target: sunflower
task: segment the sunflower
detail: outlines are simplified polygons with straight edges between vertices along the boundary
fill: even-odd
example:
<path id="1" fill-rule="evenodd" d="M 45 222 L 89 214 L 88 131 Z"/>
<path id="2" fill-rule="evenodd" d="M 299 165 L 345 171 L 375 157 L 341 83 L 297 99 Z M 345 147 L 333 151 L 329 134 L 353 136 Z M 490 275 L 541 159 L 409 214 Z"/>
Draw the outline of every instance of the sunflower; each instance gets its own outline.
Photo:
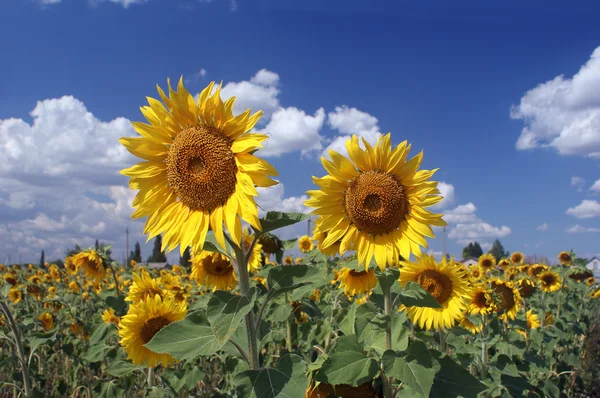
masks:
<path id="1" fill-rule="evenodd" d="M 39 315 L 38 319 L 42 324 L 45 331 L 48 331 L 54 328 L 54 318 L 52 314 L 48 312 L 45 312 L 40 315 Z"/>
<path id="2" fill-rule="evenodd" d="M 75 263 L 73 261 L 73 257 L 75 256 L 69 256 L 65 258 L 65 262 L 64 264 L 66 272 L 70 275 L 75 275 L 77 272 L 77 267 Z"/>
<path id="3" fill-rule="evenodd" d="M 484 274 L 482 270 L 479 266 L 471 266 L 468 271 L 469 271 L 473 280 L 479 280 Z"/>
<path id="4" fill-rule="evenodd" d="M 135 302 L 144 300 L 150 297 L 157 295 L 161 296 L 161 299 L 165 297 L 166 292 L 159 286 L 158 279 L 152 278 L 146 270 L 142 268 L 140 273 L 133 273 L 132 277 L 133 281 L 128 294 L 125 300 Z"/>
<path id="5" fill-rule="evenodd" d="M 510 265 L 510 261 L 508 259 L 504 258 L 502 259 L 500 259 L 498 263 L 498 266 L 503 269 L 509 266 Z"/>
<path id="6" fill-rule="evenodd" d="M 523 278 L 516 281 L 516 286 L 517 286 L 522 297 L 525 298 L 531 297 L 536 290 L 536 284 L 531 280 L 527 278 Z"/>
<path id="7" fill-rule="evenodd" d="M 527 325 L 528 329 L 535 329 L 540 327 L 541 323 L 537 314 L 534 314 L 532 310 L 527 310 L 526 315 Z"/>
<path id="8" fill-rule="evenodd" d="M 535 277 L 536 276 L 542 272 L 543 272 L 549 269 L 547 265 L 543 264 L 535 264 L 531 266 L 527 272 L 529 276 Z"/>
<path id="9" fill-rule="evenodd" d="M 472 322 L 465 316 L 461 321 L 459 325 L 468 331 L 473 334 L 477 334 L 483 330 L 483 324 L 476 324 Z"/>
<path id="10" fill-rule="evenodd" d="M 570 266 L 573 264 L 573 260 L 569 252 L 563 251 L 559 253 L 559 254 L 557 257 L 560 263 L 561 264 L 565 266 Z"/>
<path id="11" fill-rule="evenodd" d="M 600 299 L 600 289 L 597 290 L 593 293 L 591 293 L 591 297 L 595 299 Z"/>
<path id="12" fill-rule="evenodd" d="M 349 297 L 352 297 L 356 295 L 367 294 L 371 292 L 376 286 L 378 281 L 373 269 L 364 271 L 359 271 L 345 267 L 338 272 L 338 278 L 340 281 L 340 288 L 344 290 L 344 294 Z"/>
<path id="13" fill-rule="evenodd" d="M 297 265 L 302 264 L 302 263 L 304 259 L 303 257 L 297 257 L 295 260 L 295 264 Z"/>
<path id="14" fill-rule="evenodd" d="M 522 263 L 524 259 L 523 253 L 519 252 L 513 252 L 515 253 L 511 254 L 510 259 L 513 264 L 522 264 Z"/>
<path id="15" fill-rule="evenodd" d="M 436 182 L 428 180 L 437 170 L 418 170 L 422 160 L 422 152 L 406 162 L 410 147 L 405 141 L 392 150 L 391 137 L 389 133 L 379 138 L 374 148 L 363 138 L 364 150 L 360 147 L 358 137 L 354 135 L 346 143 L 349 160 L 333 150 L 329 151 L 330 160 L 322 158 L 322 164 L 329 174 L 322 178 L 313 177 L 313 182 L 321 189 L 306 192 L 312 197 L 305 202 L 306 206 L 317 208 L 311 213 L 323 217 L 316 228 L 328 234 L 321 246 L 327 248 L 341 240 L 339 251 L 342 255 L 353 246 L 357 251 L 359 263 L 367 269 L 373 256 L 380 269 L 385 269 L 390 250 L 407 260 L 412 253 L 419 258 L 422 247 L 427 247 L 426 237 L 435 237 L 430 226 L 446 226 L 441 214 L 433 214 L 424 208 L 442 201 Z"/>
<path id="16" fill-rule="evenodd" d="M 491 281 L 491 285 L 493 293 L 498 296 L 498 301 L 496 311 L 499 312 L 503 312 L 499 317 L 505 321 L 514 320 L 517 314 L 521 307 L 522 301 L 520 293 L 514 286 L 513 282 L 508 282 L 496 278 Z"/>
<path id="17" fill-rule="evenodd" d="M 285 265 L 293 265 L 294 263 L 294 258 L 293 260 L 292 256 L 286 256 L 285 258 L 284 256 L 283 263 Z"/>
<path id="18" fill-rule="evenodd" d="M 304 235 L 299 239 L 298 244 L 299 249 L 304 253 L 308 253 L 314 249 L 314 245 L 310 237 L 306 235 Z"/>
<path id="19" fill-rule="evenodd" d="M 18 283 L 17 276 L 11 273 L 6 273 L 3 277 L 4 281 L 13 286 L 17 285 Z"/>
<path id="20" fill-rule="evenodd" d="M 474 287 L 468 300 L 469 308 L 469 312 L 472 314 L 484 315 L 492 312 L 496 310 L 496 306 L 492 297 L 491 290 L 486 289 L 484 285 L 479 285 Z"/>
<path id="21" fill-rule="evenodd" d="M 562 280 L 558 273 L 549 270 L 538 274 L 538 281 L 540 285 L 541 290 L 548 293 L 556 292 L 561 288 Z"/>
<path id="22" fill-rule="evenodd" d="M 69 289 L 73 291 L 73 292 L 77 294 L 80 292 L 80 288 L 79 284 L 75 281 L 70 281 L 68 285 Z"/>
<path id="23" fill-rule="evenodd" d="M 144 232 L 149 234 L 149 239 L 164 232 L 162 249 L 172 250 L 179 244 L 181 255 L 190 244 L 194 253 L 202 250 L 209 226 L 214 233 L 217 242 L 225 249 L 223 222 L 235 243 L 240 244 L 242 236 L 241 218 L 257 230 L 261 229 L 255 197 L 258 193 L 255 187 L 268 187 L 278 184 L 269 177 L 278 174 L 269 163 L 252 154 L 268 137 L 264 134 L 249 133 L 262 115 L 261 111 L 251 115 L 249 110 L 237 116 L 233 116 L 234 96 L 223 102 L 221 98 L 221 86 L 216 88 L 213 81 L 200 94 L 197 102 L 185 88 L 181 77 L 175 93 L 168 79 L 169 97 L 157 85 L 157 90 L 164 104 L 154 98 L 148 98 L 149 105 L 141 108 L 143 114 L 150 124 L 132 122 L 133 128 L 142 136 L 136 138 L 126 137 L 119 139 L 129 152 L 144 160 L 120 173 L 130 177 L 130 189 L 140 189 L 132 204 L 137 210 L 133 213 L 132 218 L 148 217 Z"/>
<path id="24" fill-rule="evenodd" d="M 577 282 L 582 282 L 580 281 L 586 280 L 586 282 L 588 278 L 593 277 L 593 275 L 592 271 L 588 270 L 587 268 L 579 267 L 571 267 L 567 273 L 567 277 Z"/>
<path id="25" fill-rule="evenodd" d="M 586 284 L 587 286 L 591 286 L 595 284 L 595 277 L 591 276 L 586 279 Z"/>
<path id="26" fill-rule="evenodd" d="M 449 328 L 453 326 L 455 322 L 462 319 L 468 308 L 467 301 L 471 294 L 468 280 L 462 278 L 463 272 L 451 258 L 448 262 L 445 257 L 438 263 L 432 255 L 424 255 L 418 262 L 401 262 L 402 266 L 399 280 L 403 288 L 409 282 L 417 282 L 436 299 L 442 308 L 408 307 L 407 314 L 414 323 L 427 330 L 432 328 L 438 330 L 444 327 Z"/>
<path id="27" fill-rule="evenodd" d="M 318 227 L 322 221 L 322 217 L 318 217 L 315 221 L 315 227 L 313 230 L 313 235 L 311 240 L 317 241 L 317 246 L 319 250 L 323 253 L 328 256 L 333 257 L 338 256 L 340 247 L 341 239 L 327 247 L 323 247 L 323 243 L 327 237 L 327 232 L 321 231 Z"/>
<path id="28" fill-rule="evenodd" d="M 325 383 L 311 383 L 305 392 L 304 398 L 326 398 L 334 396 L 348 398 L 377 398 L 378 396 L 370 381 L 357 386 L 353 386 L 346 384 L 333 385 Z"/>
<path id="29" fill-rule="evenodd" d="M 17 304 L 22 300 L 22 292 L 18 286 L 16 286 L 9 289 L 8 296 L 9 299 L 12 303 Z"/>
<path id="30" fill-rule="evenodd" d="M 28 295 L 36 299 L 37 300 L 41 300 L 42 294 L 42 290 L 39 286 L 31 284 L 27 284 L 26 290 Z"/>
<path id="31" fill-rule="evenodd" d="M 512 265 L 507 267 L 504 270 L 504 278 L 507 280 L 514 280 L 519 273 L 518 268 Z"/>
<path id="32" fill-rule="evenodd" d="M 106 275 L 106 270 L 101 257 L 96 251 L 92 249 L 87 249 L 89 250 L 82 251 L 74 255 L 72 259 L 73 262 L 78 269 L 83 269 L 83 270 L 87 276 L 97 281 L 101 281 Z"/>
<path id="33" fill-rule="evenodd" d="M 481 267 L 481 269 L 485 271 L 489 271 L 493 269 L 494 268 L 496 264 L 496 260 L 494 256 L 494 255 L 487 253 L 489 254 L 483 254 L 479 257 L 478 262 L 479 267 Z"/>
<path id="34" fill-rule="evenodd" d="M 524 264 L 517 267 L 517 269 L 522 273 L 528 273 L 528 271 L 531 266 L 530 264 Z"/>
<path id="35" fill-rule="evenodd" d="M 319 302 L 321 296 L 321 292 L 319 289 L 315 289 L 311 295 L 309 295 L 309 299 L 316 303 Z"/>
<path id="36" fill-rule="evenodd" d="M 264 287 L 264 288 L 268 290 L 268 285 L 267 280 L 266 278 L 256 275 L 251 277 L 252 281 L 253 280 Z"/>
<path id="37" fill-rule="evenodd" d="M 29 282 L 36 285 L 41 285 L 42 283 L 42 279 L 37 275 L 33 275 L 27 278 L 28 282 Z"/>
<path id="38" fill-rule="evenodd" d="M 218 290 L 234 290 L 237 285 L 237 279 L 231 262 L 229 258 L 219 253 L 205 251 L 200 254 L 192 257 L 192 268 L 191 277 L 194 278 L 199 285 L 204 285 L 207 290 L 212 288 L 212 291 Z"/>
<path id="39" fill-rule="evenodd" d="M 120 320 L 119 316 L 117 316 L 112 308 L 106 308 L 102 314 L 102 318 L 105 324 L 114 324 L 118 326 L 120 324 Z"/>
<path id="40" fill-rule="evenodd" d="M 262 257 L 261 259 L 262 246 L 258 240 L 252 249 L 252 253 L 249 255 L 248 264 L 248 269 L 250 272 L 254 272 L 258 270 L 262 265 Z M 248 257 L 247 251 L 248 252 L 254 239 L 254 235 L 250 234 L 249 230 L 246 227 L 243 231 L 242 237 L 243 249 Z"/>
<path id="41" fill-rule="evenodd" d="M 121 344 L 124 350 L 128 354 L 127 358 L 137 365 L 145 365 L 149 367 L 154 367 L 160 364 L 167 366 L 177 360 L 168 354 L 158 354 L 153 352 L 144 346 L 147 343 L 164 327 L 172 323 L 183 319 L 187 313 L 186 304 L 183 302 L 177 303 L 173 300 L 168 298 L 164 300 L 158 295 L 136 302 L 131 305 L 127 314 L 122 317 L 118 332 L 121 339 Z"/>

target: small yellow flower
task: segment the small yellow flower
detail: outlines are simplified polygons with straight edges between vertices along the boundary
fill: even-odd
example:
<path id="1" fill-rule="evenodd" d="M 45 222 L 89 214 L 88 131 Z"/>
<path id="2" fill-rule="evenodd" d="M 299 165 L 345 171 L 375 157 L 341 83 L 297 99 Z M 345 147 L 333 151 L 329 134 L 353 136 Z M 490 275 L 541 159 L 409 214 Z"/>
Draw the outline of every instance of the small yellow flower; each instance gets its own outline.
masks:
<path id="1" fill-rule="evenodd" d="M 537 314 L 534 314 L 532 310 L 527 310 L 526 315 L 527 325 L 528 329 L 535 329 L 540 327 L 541 323 Z"/>
<path id="2" fill-rule="evenodd" d="M 43 312 L 38 318 L 38 319 L 42 324 L 45 331 L 48 331 L 54 328 L 54 319 L 51 313 L 47 312 Z"/>
<path id="3" fill-rule="evenodd" d="M 118 326 L 120 323 L 120 318 L 117 316 L 112 308 L 106 308 L 102 314 L 102 318 L 105 324 L 114 324 Z"/>
<path id="4" fill-rule="evenodd" d="M 314 249 L 314 245 L 310 237 L 306 235 L 304 235 L 299 239 L 298 244 L 299 249 L 304 253 L 308 253 Z"/>
<path id="5" fill-rule="evenodd" d="M 310 294 L 309 299 L 316 303 L 318 303 L 320 299 L 321 295 L 321 293 L 319 289 L 315 289 L 311 295 Z"/>
<path id="6" fill-rule="evenodd" d="M 294 259 L 290 256 L 286 256 L 283 261 L 284 265 L 293 265 L 294 263 Z"/>

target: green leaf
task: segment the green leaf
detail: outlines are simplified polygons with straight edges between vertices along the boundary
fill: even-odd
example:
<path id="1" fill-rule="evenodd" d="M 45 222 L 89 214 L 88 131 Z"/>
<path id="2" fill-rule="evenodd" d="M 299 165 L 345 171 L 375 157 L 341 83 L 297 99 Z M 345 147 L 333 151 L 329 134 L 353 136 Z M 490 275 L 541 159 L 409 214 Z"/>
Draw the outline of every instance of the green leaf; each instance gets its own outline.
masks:
<path id="1" fill-rule="evenodd" d="M 352 334 L 350 335 L 346 335 L 339 338 L 335 341 L 334 345 L 331 350 L 328 354 L 334 354 L 340 352 L 346 352 L 351 351 L 355 352 L 362 353 L 362 345 L 360 345 L 357 339 L 356 335 Z"/>
<path id="2" fill-rule="evenodd" d="M 434 297 L 432 296 L 417 283 L 415 282 L 408 282 L 405 286 L 403 290 L 399 295 L 399 301 L 407 307 L 415 306 L 419 307 L 438 308 L 442 308 L 440 304 L 436 301 Z"/>
<path id="3" fill-rule="evenodd" d="M 315 375 L 314 380 L 324 382 L 334 385 L 339 384 L 348 384 L 354 386 L 358 386 L 375 378 L 379 370 L 378 364 L 375 360 L 364 355 L 358 352 L 348 351 L 332 354 L 326 359 L 319 370 Z"/>
<path id="4" fill-rule="evenodd" d="M 112 324 L 101 323 L 94 328 L 94 331 L 90 337 L 90 345 L 94 345 L 101 342 L 104 342 L 110 333 L 114 332 L 114 328 Z"/>
<path id="5" fill-rule="evenodd" d="M 414 341 L 409 347 L 407 351 L 397 353 L 391 350 L 385 351 L 382 360 L 385 374 L 401 380 L 409 386 L 415 392 L 424 397 L 428 397 L 434 381 L 435 371 L 433 367 L 430 353 L 424 343 L 419 341 Z"/>
<path id="6" fill-rule="evenodd" d="M 268 211 L 265 217 L 260 219 L 262 231 L 258 231 L 253 228 L 256 232 L 261 234 L 271 232 L 277 229 L 298 223 L 307 219 L 308 219 L 309 215 L 303 213 L 291 212 L 290 213 L 273 211 Z"/>
<path id="7" fill-rule="evenodd" d="M 222 254 L 228 257 L 231 257 L 230 253 L 234 252 L 231 247 L 227 241 L 225 241 L 226 248 L 222 248 L 217 241 L 212 231 L 209 231 L 206 236 L 203 248 L 203 250 L 213 252 L 217 252 Z"/>
<path id="8" fill-rule="evenodd" d="M 303 397 L 308 386 L 308 379 L 305 374 L 305 364 L 301 357 L 294 354 L 286 354 L 280 359 L 276 368 L 269 367 L 258 370 L 248 370 L 237 374 L 234 378 L 234 383 L 238 388 L 242 397 L 255 398 L 296 397 Z"/>
<path id="9" fill-rule="evenodd" d="M 282 251 L 288 250 L 294 248 L 298 239 L 296 238 L 292 239 L 282 241 L 282 248 L 281 246 Z"/>
<path id="10" fill-rule="evenodd" d="M 220 346 L 224 345 L 240 325 L 244 317 L 253 308 L 256 297 L 256 290 L 253 286 L 249 291 L 247 295 L 235 295 L 229 292 L 223 291 L 214 291 L 207 305 L 207 316 L 217 341 Z"/>
<path id="11" fill-rule="evenodd" d="M 507 389 L 512 397 L 522 397 L 524 393 L 528 390 L 532 390 L 533 386 L 528 382 L 526 378 L 520 376 L 516 377 L 513 377 L 506 374 L 501 374 L 501 382 L 503 386 Z"/>
<path id="12" fill-rule="evenodd" d="M 504 354 L 501 354 L 496 358 L 495 365 L 500 371 L 503 374 L 514 377 L 521 377 L 516 366 L 511 359 L 511 358 Z"/>
<path id="13" fill-rule="evenodd" d="M 219 344 L 207 319 L 202 310 L 189 313 L 185 319 L 168 325 L 163 328 L 144 346 L 156 353 L 167 353 L 180 360 L 185 360 L 194 359 L 200 356 L 207 355 L 212 355 L 220 349 L 222 345 Z"/>
<path id="14" fill-rule="evenodd" d="M 328 282 L 326 272 L 322 267 L 303 265 L 294 265 L 290 266 L 274 267 L 270 269 L 267 279 L 269 290 L 269 295 L 271 298 L 286 292 L 295 291 L 291 296 L 291 300 L 298 300 L 308 295 L 316 288 Z"/>
<path id="15" fill-rule="evenodd" d="M 102 382 L 100 392 L 98 396 L 102 398 L 120 398 L 124 396 L 125 390 L 117 385 L 115 381 L 110 380 L 107 382 Z M 96 394 L 93 395 L 96 396 Z"/>
<path id="16" fill-rule="evenodd" d="M 112 348 L 103 343 L 100 344 L 92 345 L 88 348 L 86 353 L 83 357 L 83 359 L 91 363 L 98 362 L 102 361 L 106 352 Z"/>
<path id="17" fill-rule="evenodd" d="M 346 315 L 339 325 L 340 330 L 346 335 L 350 335 L 355 333 L 354 325 L 356 320 L 356 314 L 358 306 L 355 301 L 350 306 Z"/>
<path id="18" fill-rule="evenodd" d="M 404 350 L 408 347 L 409 335 L 409 331 L 406 327 L 406 312 L 395 314 L 392 315 L 392 349 L 401 351 Z M 386 351 L 386 337 L 385 330 L 378 330 L 378 331 L 370 336 L 372 337 L 364 342 L 381 355 Z"/>
<path id="19" fill-rule="evenodd" d="M 131 373 L 135 370 L 141 369 L 141 368 L 122 358 L 117 358 L 112 361 L 109 365 L 106 370 L 111 376 L 119 377 L 127 375 Z"/>
<path id="20" fill-rule="evenodd" d="M 430 397 L 436 397 L 443 398 L 461 396 L 465 398 L 476 398 L 479 393 L 489 388 L 472 375 L 448 356 L 444 356 L 438 351 L 430 351 L 435 359 L 434 366 L 436 373 L 434 377 L 434 382 L 431 390 Z"/>
<path id="21" fill-rule="evenodd" d="M 124 299 L 125 299 L 125 296 L 108 296 L 110 297 L 106 297 L 105 301 L 108 306 L 113 309 L 118 316 L 123 316 L 126 314 L 127 310 L 127 304 Z"/>
<path id="22" fill-rule="evenodd" d="M 401 272 L 396 268 L 391 268 L 387 267 L 382 273 L 377 267 L 375 273 L 379 281 L 379 285 L 384 293 L 388 291 L 394 284 L 398 283 L 398 279 Z"/>

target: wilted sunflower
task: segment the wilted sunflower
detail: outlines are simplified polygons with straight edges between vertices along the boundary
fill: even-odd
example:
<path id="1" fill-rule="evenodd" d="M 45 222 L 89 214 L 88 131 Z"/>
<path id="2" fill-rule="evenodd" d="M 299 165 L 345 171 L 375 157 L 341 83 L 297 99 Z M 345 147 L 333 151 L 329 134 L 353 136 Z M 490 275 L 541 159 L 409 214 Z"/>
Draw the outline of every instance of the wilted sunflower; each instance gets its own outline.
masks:
<path id="1" fill-rule="evenodd" d="M 223 102 L 221 98 L 221 85 L 213 92 L 215 85 L 212 81 L 200 94 L 197 103 L 184 86 L 182 77 L 175 93 L 168 79 L 169 97 L 157 85 L 157 90 L 164 104 L 154 98 L 148 98 L 149 105 L 140 109 L 150 124 L 132 122 L 133 128 L 142 136 L 137 138 L 125 137 L 119 140 L 130 153 L 145 160 L 120 172 L 130 177 L 129 188 L 140 190 L 133 202 L 133 218 L 148 217 L 144 227 L 149 239 L 164 232 L 162 249 L 172 250 L 179 244 L 181 255 L 189 245 L 194 253 L 202 250 L 208 229 L 212 229 L 219 244 L 225 249 L 223 222 L 233 239 L 239 246 L 242 236 L 242 226 L 240 217 L 256 229 L 261 230 L 257 207 L 254 198 L 258 193 L 255 187 L 269 187 L 278 183 L 267 176 L 276 176 L 277 172 L 269 163 L 250 153 L 262 147 L 262 143 L 268 138 L 265 134 L 249 133 L 262 115 L 261 110 L 251 116 L 249 110 L 237 116 L 233 116 L 234 96 Z"/>
<path id="2" fill-rule="evenodd" d="M 313 177 L 313 181 L 320 189 L 306 192 L 311 196 L 304 204 L 315 209 L 312 213 L 323 217 L 317 229 L 328 234 L 321 246 L 326 248 L 340 241 L 340 254 L 344 254 L 353 245 L 357 251 L 359 264 L 368 267 L 373 257 L 380 268 L 384 270 L 391 250 L 406 259 L 412 254 L 421 256 L 421 247 L 427 247 L 426 237 L 435 237 L 430 226 L 446 226 L 441 214 L 434 214 L 424 209 L 439 202 L 442 198 L 435 182 L 429 180 L 437 170 L 418 170 L 422 160 L 422 152 L 406 162 L 410 147 L 405 141 L 392 150 L 390 133 L 378 139 L 374 148 L 363 138 L 364 150 L 360 147 L 358 137 L 354 135 L 346 143 L 349 159 L 334 151 L 329 151 L 330 160 L 322 158 L 322 164 L 329 174 L 322 178 Z"/>
<path id="3" fill-rule="evenodd" d="M 560 263 L 561 264 L 565 266 L 571 266 L 573 262 L 572 258 L 569 252 L 563 251 L 561 252 L 560 252 L 558 256 L 557 256 Z"/>
<path id="4" fill-rule="evenodd" d="M 531 296 L 535 293 L 536 289 L 536 284 L 531 280 L 527 278 L 522 278 L 517 281 L 516 280 L 516 285 L 518 288 L 520 293 L 523 298 L 527 298 Z"/>
<path id="5" fill-rule="evenodd" d="M 520 264 L 523 262 L 524 258 L 523 253 L 519 252 L 515 252 L 511 254 L 510 259 L 513 264 Z"/>
<path id="6" fill-rule="evenodd" d="M 149 367 L 154 367 L 161 363 L 165 367 L 177 361 L 168 354 L 157 354 L 143 346 L 147 343 L 164 327 L 172 323 L 183 319 L 187 312 L 186 306 L 185 302 L 176 302 L 169 298 L 163 300 L 158 294 L 145 300 L 132 303 L 127 314 L 122 317 L 118 332 L 121 339 L 121 344 L 124 350 L 128 354 L 127 358 L 137 365 L 145 365 Z"/>
<path id="7" fill-rule="evenodd" d="M 249 230 L 246 227 L 243 231 L 242 239 L 243 249 L 246 253 L 247 258 L 249 255 L 248 261 L 248 269 L 250 272 L 254 272 L 258 270 L 262 265 L 262 257 L 261 259 L 262 246 L 258 240 L 253 247 L 252 252 L 248 255 L 248 252 L 254 239 L 254 235 L 250 234 Z"/>
<path id="8" fill-rule="evenodd" d="M 538 281 L 540 285 L 541 290 L 548 293 L 556 292 L 561 288 L 562 280 L 558 273 L 549 270 L 538 274 Z"/>
<path id="9" fill-rule="evenodd" d="M 493 255 L 488 253 L 489 254 L 483 254 L 479 257 L 478 262 L 479 267 L 481 267 L 481 269 L 485 271 L 489 271 L 493 269 L 494 268 L 496 264 L 496 260 L 494 256 Z"/>
<path id="10" fill-rule="evenodd" d="M 338 272 L 337 277 L 340 282 L 340 288 L 344 290 L 344 294 L 349 297 L 357 295 L 369 294 L 376 286 L 378 281 L 373 269 L 365 271 L 359 271 L 345 267 Z"/>
<path id="11" fill-rule="evenodd" d="M 10 288 L 8 294 L 9 299 L 12 303 L 17 304 L 21 301 L 22 297 L 22 293 L 21 289 L 17 286 Z"/>
<path id="12" fill-rule="evenodd" d="M 129 292 L 125 300 L 135 302 L 144 300 L 150 297 L 157 295 L 161 296 L 161 299 L 165 297 L 166 292 L 159 286 L 158 279 L 152 278 L 146 270 L 142 268 L 138 274 L 134 272 L 132 276 L 133 282 L 129 289 Z"/>
<path id="13" fill-rule="evenodd" d="M 467 300 L 469 305 L 469 311 L 471 314 L 482 315 L 488 314 L 496 310 L 496 306 L 492 297 L 491 291 L 487 289 L 484 285 L 478 285 L 474 286 L 472 292 L 470 296 Z"/>
<path id="14" fill-rule="evenodd" d="M 399 280 L 403 288 L 409 282 L 417 282 L 436 299 L 442 308 L 406 307 L 407 314 L 414 323 L 427 330 L 432 328 L 438 330 L 443 327 L 448 328 L 452 327 L 456 321 L 461 320 L 468 309 L 467 301 L 471 294 L 468 280 L 463 278 L 463 271 L 454 263 L 453 259 L 447 261 L 445 257 L 438 263 L 432 255 L 423 255 L 418 262 L 401 262 L 402 267 Z"/>
<path id="15" fill-rule="evenodd" d="M 231 262 L 229 258 L 219 253 L 204 251 L 198 255 L 194 255 L 192 259 L 192 268 L 191 277 L 195 279 L 198 285 L 204 285 L 207 290 L 212 288 L 212 291 L 218 290 L 234 290 L 237 285 L 237 278 Z"/>
<path id="16" fill-rule="evenodd" d="M 483 330 L 483 325 L 481 322 L 480 324 L 476 324 L 472 322 L 468 319 L 466 315 L 465 316 L 462 320 L 459 325 L 465 329 L 473 334 L 477 334 Z"/>
<path id="17" fill-rule="evenodd" d="M 498 296 L 498 301 L 496 311 L 499 312 L 503 312 L 499 317 L 505 321 L 514 320 L 517 314 L 521 307 L 522 303 L 522 299 L 519 291 L 515 288 L 513 283 L 494 278 L 491 282 L 492 291 Z"/>
<path id="18" fill-rule="evenodd" d="M 510 265 L 510 260 L 509 260 L 505 258 L 499 260 L 498 265 L 500 268 L 504 269 Z"/>
<path id="19" fill-rule="evenodd" d="M 120 320 L 119 316 L 117 316 L 112 308 L 106 308 L 102 314 L 102 318 L 105 324 L 114 324 L 118 326 L 120 324 Z"/>
<path id="20" fill-rule="evenodd" d="M 537 314 L 534 314 L 532 310 L 527 310 L 526 315 L 527 325 L 528 329 L 535 329 L 540 327 L 541 323 L 539 318 Z"/>
<path id="21" fill-rule="evenodd" d="M 54 328 L 54 318 L 52 314 L 48 312 L 45 312 L 40 315 L 39 315 L 38 319 L 42 324 L 45 331 L 48 331 Z"/>
<path id="22" fill-rule="evenodd" d="M 314 245 L 310 237 L 306 235 L 304 235 L 299 239 L 298 244 L 299 249 L 304 253 L 308 253 L 314 249 Z"/>
<path id="23" fill-rule="evenodd" d="M 82 251 L 72 256 L 72 261 L 78 269 L 82 269 L 87 276 L 97 281 L 101 281 L 106 275 L 106 270 L 101 257 L 96 251 L 92 249 L 87 249 L 89 250 Z"/>
<path id="24" fill-rule="evenodd" d="M 588 270 L 587 268 L 579 267 L 571 267 L 567 273 L 567 277 L 577 282 L 582 282 L 580 281 L 586 280 L 586 282 L 588 278 L 593 277 L 593 275 L 592 271 Z"/>

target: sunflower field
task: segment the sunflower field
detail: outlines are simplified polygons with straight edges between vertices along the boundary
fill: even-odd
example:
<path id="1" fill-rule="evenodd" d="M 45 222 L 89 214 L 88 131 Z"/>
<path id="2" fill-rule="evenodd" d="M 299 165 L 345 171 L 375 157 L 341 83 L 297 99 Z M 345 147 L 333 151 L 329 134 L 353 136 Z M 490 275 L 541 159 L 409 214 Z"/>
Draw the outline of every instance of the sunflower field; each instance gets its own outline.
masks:
<path id="1" fill-rule="evenodd" d="M 310 214 L 270 212 L 259 218 L 256 187 L 273 187 L 278 171 L 258 156 L 267 136 L 252 131 L 262 113 L 233 115 L 234 98 L 221 100 L 220 88 L 211 83 L 195 100 L 179 80 L 177 91 L 158 88 L 161 101 L 150 98 L 141 111 L 149 123 L 132 123 L 139 137 L 121 138 L 121 143 L 142 162 L 122 171 L 136 193 L 133 218 L 146 218 L 145 231 L 150 239 L 161 234 L 163 250 L 192 248 L 191 265 L 157 269 L 133 262 L 122 265 L 112 259 L 108 247 L 71 251 L 62 266 L 0 265 L 0 397 L 330 397 L 597 397 L 600 390 L 600 287 L 589 270 L 574 266 L 574 253 L 560 252 L 555 264 L 527 264 L 521 252 L 499 260 L 490 254 L 481 255 L 477 264 L 468 267 L 447 256 L 439 260 L 422 252 L 435 227 L 446 226 L 442 216 L 426 209 L 442 199 L 433 176 L 437 170 L 419 170 L 424 153 L 408 158 L 412 146 L 405 141 L 393 148 L 390 133 L 381 137 L 374 146 L 354 135 L 346 142 L 347 156 L 333 151 L 322 160 L 325 176 L 315 177 L 305 205 L 313 209 L 311 236 L 282 240 L 280 230 L 308 220 Z"/>

